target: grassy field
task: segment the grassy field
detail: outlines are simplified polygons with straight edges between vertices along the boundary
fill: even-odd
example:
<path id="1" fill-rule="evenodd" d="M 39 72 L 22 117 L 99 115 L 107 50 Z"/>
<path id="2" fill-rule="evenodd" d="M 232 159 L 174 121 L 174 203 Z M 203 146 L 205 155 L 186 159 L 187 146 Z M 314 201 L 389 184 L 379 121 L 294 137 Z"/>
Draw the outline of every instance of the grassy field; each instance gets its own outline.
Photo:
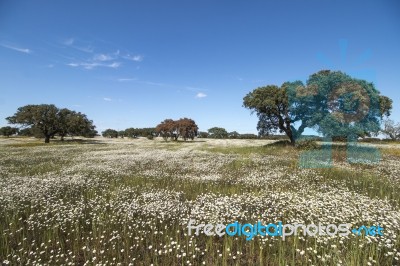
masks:
<path id="1" fill-rule="evenodd" d="M 299 167 L 299 150 L 267 140 L 215 140 L 199 139 L 193 142 L 164 142 L 158 139 L 111 140 L 106 139 L 54 142 L 47 145 L 32 139 L 3 139 L 0 144 L 0 264 L 19 265 L 400 265 L 400 144 L 378 145 L 383 158 L 377 165 L 349 164 L 346 160 L 346 148 L 340 145 L 333 148 L 334 167 L 321 169 L 303 169 Z M 350 223 L 355 226 L 380 224 L 384 229 L 384 236 L 359 236 L 352 234 L 345 236 L 291 236 L 283 240 L 279 237 L 256 237 L 248 242 L 245 237 L 189 235 L 187 226 L 190 218 L 199 223 L 263 222 L 308 223 Z"/>

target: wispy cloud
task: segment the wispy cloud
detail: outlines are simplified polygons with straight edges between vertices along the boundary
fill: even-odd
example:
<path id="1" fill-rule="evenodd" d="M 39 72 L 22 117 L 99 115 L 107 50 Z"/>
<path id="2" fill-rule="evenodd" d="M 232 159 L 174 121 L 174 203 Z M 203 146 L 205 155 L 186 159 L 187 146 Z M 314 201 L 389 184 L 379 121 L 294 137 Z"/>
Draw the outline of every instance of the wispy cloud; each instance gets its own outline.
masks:
<path id="1" fill-rule="evenodd" d="M 195 97 L 198 98 L 204 98 L 208 96 L 204 93 L 200 92 L 198 93 L 197 93 Z"/>
<path id="2" fill-rule="evenodd" d="M 69 63 L 66 65 L 73 67 L 77 67 L 81 65 L 77 63 L 76 63 Z"/>
<path id="3" fill-rule="evenodd" d="M 92 53 L 94 52 L 94 48 L 91 46 L 71 46 L 74 48 L 80 51 L 87 53 Z"/>
<path id="4" fill-rule="evenodd" d="M 86 70 L 90 70 L 102 67 L 105 68 L 119 68 L 122 64 L 126 62 L 128 66 L 128 61 L 139 62 L 143 61 L 144 55 L 132 53 L 125 49 L 122 50 L 114 45 L 114 49 L 110 51 L 101 51 L 100 46 L 94 47 L 92 42 L 81 40 L 74 37 L 63 39 L 62 43 L 64 48 L 68 48 L 78 50 L 90 54 L 89 56 L 80 54 L 73 51 L 67 50 L 72 56 L 67 57 L 63 56 L 69 60 L 65 64 L 71 67 L 80 68 Z M 117 81 L 129 81 L 132 79 L 121 79 Z"/>
<path id="5" fill-rule="evenodd" d="M 147 85 L 160 86 L 165 87 L 169 87 L 169 85 L 162 83 L 155 82 L 149 81 L 144 81 L 140 82 L 143 83 Z"/>
<path id="6" fill-rule="evenodd" d="M 0 42 L 0 46 L 4 47 L 5 48 L 9 49 L 23 53 L 28 54 L 32 53 L 32 51 L 30 49 L 18 47 L 19 46 L 12 45 L 1 43 Z"/>
<path id="7" fill-rule="evenodd" d="M 69 38 L 62 41 L 63 46 L 64 45 L 80 51 L 87 53 L 92 53 L 94 52 L 94 48 L 87 42 L 83 42 L 75 39 L 76 38 Z"/>
<path id="8" fill-rule="evenodd" d="M 145 56 L 139 55 L 132 55 L 128 54 L 124 56 L 123 57 L 123 58 L 131 61 L 139 62 L 143 61 L 144 57 Z"/>
<path id="9" fill-rule="evenodd" d="M 104 97 L 103 100 L 106 101 L 112 101 L 112 99 L 107 97 Z"/>
<path id="10" fill-rule="evenodd" d="M 114 69 L 121 67 L 121 63 L 119 62 L 106 63 L 92 62 L 80 62 L 78 63 L 69 63 L 66 65 L 73 67 L 81 67 L 85 69 L 90 70 L 99 67 L 115 68 Z"/>
<path id="11" fill-rule="evenodd" d="M 117 81 L 122 82 L 134 81 L 138 79 L 134 78 L 118 78 Z"/>
<path id="12" fill-rule="evenodd" d="M 115 59 L 116 58 L 108 54 L 96 54 L 93 59 L 95 61 L 110 61 Z"/>

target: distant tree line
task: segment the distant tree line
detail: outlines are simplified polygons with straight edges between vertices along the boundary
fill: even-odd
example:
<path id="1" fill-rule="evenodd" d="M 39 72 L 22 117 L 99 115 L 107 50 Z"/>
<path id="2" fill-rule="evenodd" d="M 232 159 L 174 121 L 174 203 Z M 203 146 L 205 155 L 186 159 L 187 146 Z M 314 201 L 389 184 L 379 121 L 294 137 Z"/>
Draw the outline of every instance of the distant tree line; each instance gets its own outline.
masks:
<path id="1" fill-rule="evenodd" d="M 256 139 L 260 137 L 255 134 L 248 133 L 244 134 L 241 134 L 236 131 L 229 132 L 225 129 L 220 127 L 212 127 L 206 132 L 201 131 L 198 133 L 198 137 L 200 138 L 204 138 L 225 139 Z"/>
<path id="2" fill-rule="evenodd" d="M 258 138 L 275 139 L 289 139 L 293 146 L 297 139 L 304 138 L 303 131 L 307 128 L 313 128 L 323 136 L 336 140 L 345 141 L 349 138 L 364 138 L 382 134 L 393 140 L 400 140 L 400 124 L 388 119 L 392 108 L 392 100 L 380 94 L 373 84 L 366 81 L 357 79 L 339 71 L 322 70 L 310 76 L 304 85 L 302 81 L 286 82 L 281 86 L 270 85 L 257 88 L 245 96 L 243 100 L 243 106 L 256 113 L 259 119 L 257 126 L 258 134 L 241 134 L 236 131 L 229 132 L 221 127 L 213 127 L 204 132 L 200 131 L 194 120 L 189 118 L 182 118 L 177 120 L 166 119 L 155 127 L 145 128 L 128 128 L 124 130 L 107 129 L 102 132 L 103 137 L 114 138 L 129 138 L 146 137 L 150 139 L 158 135 L 166 140 L 192 140 L 196 137 L 203 138 L 228 139 L 254 139 Z M 51 138 L 58 136 L 62 141 L 67 136 L 74 136 L 93 137 L 97 135 L 93 121 L 88 119 L 85 114 L 64 108 L 59 108 L 52 104 L 41 104 L 39 105 L 28 105 L 18 108 L 14 115 L 6 118 L 9 124 L 16 124 L 20 127 L 5 126 L 0 128 L 0 135 L 8 137 L 15 135 L 44 138 L 45 143 L 49 143 Z M 321 137 L 310 136 L 317 140 Z M 299 125 L 295 129 L 294 124 Z M 278 132 L 285 135 L 277 135 Z"/>
<path id="3" fill-rule="evenodd" d="M 118 138 L 118 137 L 122 138 L 126 137 L 131 138 L 145 137 L 150 138 L 154 137 L 156 135 L 156 131 L 155 128 L 126 128 L 128 129 L 118 131 L 114 129 L 107 129 L 102 132 L 102 136 L 104 137 L 111 138 Z"/>
<path id="4" fill-rule="evenodd" d="M 176 141 L 181 137 L 185 141 L 189 139 L 193 140 L 198 134 L 198 127 L 193 119 L 186 118 L 182 118 L 178 120 L 166 119 L 159 124 L 154 128 L 128 128 L 124 130 L 107 129 L 101 133 L 103 137 L 112 138 L 122 138 L 126 137 L 131 138 L 146 137 L 150 139 L 156 136 L 160 136 L 166 140 L 172 140 Z"/>

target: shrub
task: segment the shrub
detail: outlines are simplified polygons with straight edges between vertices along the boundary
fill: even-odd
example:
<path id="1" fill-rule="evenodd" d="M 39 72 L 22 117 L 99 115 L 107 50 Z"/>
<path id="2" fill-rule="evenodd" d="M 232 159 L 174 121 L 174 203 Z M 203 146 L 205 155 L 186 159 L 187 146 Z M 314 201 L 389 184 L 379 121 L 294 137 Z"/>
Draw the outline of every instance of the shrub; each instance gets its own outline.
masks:
<path id="1" fill-rule="evenodd" d="M 316 141 L 317 140 L 311 139 L 301 139 L 296 142 L 296 147 L 300 149 L 310 150 L 315 149 L 317 149 L 319 146 Z"/>

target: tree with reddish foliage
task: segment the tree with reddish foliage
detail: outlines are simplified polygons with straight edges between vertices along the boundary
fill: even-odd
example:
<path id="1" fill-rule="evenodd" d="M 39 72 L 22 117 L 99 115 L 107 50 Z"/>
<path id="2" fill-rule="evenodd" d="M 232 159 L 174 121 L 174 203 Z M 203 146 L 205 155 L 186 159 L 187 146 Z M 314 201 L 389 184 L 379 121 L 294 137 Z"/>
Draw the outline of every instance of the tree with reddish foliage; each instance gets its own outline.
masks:
<path id="1" fill-rule="evenodd" d="M 156 127 L 156 132 L 167 141 L 169 139 L 177 141 L 180 136 L 186 141 L 188 139 L 194 139 L 197 135 L 198 131 L 198 127 L 193 119 L 186 118 L 182 118 L 175 121 L 171 119 L 166 119 L 162 122 Z"/>
<path id="2" fill-rule="evenodd" d="M 177 121 L 175 121 L 177 130 L 178 136 L 182 137 L 185 141 L 188 139 L 189 139 L 193 140 L 195 136 L 197 136 L 198 131 L 198 127 L 195 122 L 194 120 L 187 118 L 182 118 Z"/>
<path id="3" fill-rule="evenodd" d="M 174 120 L 170 119 L 165 119 L 165 120 L 158 125 L 157 124 L 156 131 L 157 133 L 167 141 L 169 137 L 170 138 L 176 140 L 177 140 L 176 133 L 176 124 Z"/>

